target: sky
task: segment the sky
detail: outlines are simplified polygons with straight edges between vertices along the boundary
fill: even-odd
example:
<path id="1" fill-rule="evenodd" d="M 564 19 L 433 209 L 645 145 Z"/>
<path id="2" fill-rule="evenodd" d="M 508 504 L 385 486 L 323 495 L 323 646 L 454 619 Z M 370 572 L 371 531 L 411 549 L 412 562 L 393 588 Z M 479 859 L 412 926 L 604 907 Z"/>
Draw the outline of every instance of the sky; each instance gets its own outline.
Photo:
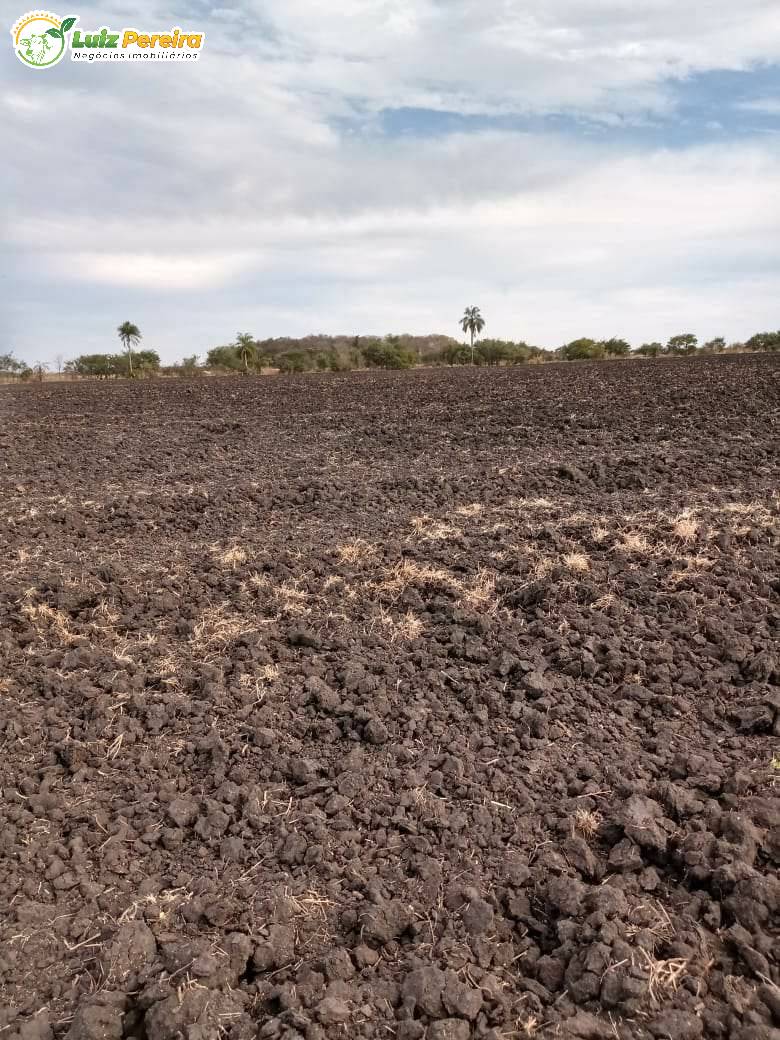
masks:
<path id="1" fill-rule="evenodd" d="M 735 340 L 780 326 L 780 8 L 777 0 L 643 0 L 245 0 L 219 7 L 206 0 L 140 0 L 132 6 L 76 1 L 57 16 L 78 16 L 77 28 L 166 32 L 175 27 L 206 34 L 200 62 L 134 66 L 64 61 L 48 70 L 30 70 L 14 57 L 9 31 L 0 68 L 0 125 L 5 139 L 0 174 L 0 348 L 30 363 L 117 349 L 116 326 L 130 319 L 167 363 L 230 341 L 242 330 L 256 336 L 458 332 L 464 306 L 480 306 L 488 335 L 553 347 L 580 336 L 628 338 L 634 345 L 688 331 Z M 8 31 L 23 10 L 1 0 Z"/>

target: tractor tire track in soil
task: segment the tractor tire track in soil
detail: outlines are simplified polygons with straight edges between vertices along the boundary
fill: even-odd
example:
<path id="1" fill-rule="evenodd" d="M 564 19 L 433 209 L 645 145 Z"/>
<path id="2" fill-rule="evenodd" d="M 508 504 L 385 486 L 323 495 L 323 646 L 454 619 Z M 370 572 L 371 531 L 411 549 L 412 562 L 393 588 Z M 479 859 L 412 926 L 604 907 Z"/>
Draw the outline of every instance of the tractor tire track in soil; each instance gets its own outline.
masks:
<path id="1" fill-rule="evenodd" d="M 0 1037 L 9 1040 L 211 1040 L 517 1040 L 524 1037 L 777 1040 L 779 1020 L 780 554 L 780 357 L 740 357 L 294 377 L 37 386 L 0 389 Z"/>

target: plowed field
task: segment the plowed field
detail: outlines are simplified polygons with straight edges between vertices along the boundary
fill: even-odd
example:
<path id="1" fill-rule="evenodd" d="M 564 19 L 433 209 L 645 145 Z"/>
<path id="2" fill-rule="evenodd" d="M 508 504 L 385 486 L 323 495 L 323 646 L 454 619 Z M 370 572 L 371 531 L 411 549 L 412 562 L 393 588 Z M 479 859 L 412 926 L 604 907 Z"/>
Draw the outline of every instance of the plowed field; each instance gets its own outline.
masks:
<path id="1" fill-rule="evenodd" d="M 777 1040 L 780 1013 L 778 917 L 780 906 L 780 357 L 743 357 L 290 377 L 0 388 L 0 1038 L 96 1040 L 473 1040 L 537 1038 Z"/>

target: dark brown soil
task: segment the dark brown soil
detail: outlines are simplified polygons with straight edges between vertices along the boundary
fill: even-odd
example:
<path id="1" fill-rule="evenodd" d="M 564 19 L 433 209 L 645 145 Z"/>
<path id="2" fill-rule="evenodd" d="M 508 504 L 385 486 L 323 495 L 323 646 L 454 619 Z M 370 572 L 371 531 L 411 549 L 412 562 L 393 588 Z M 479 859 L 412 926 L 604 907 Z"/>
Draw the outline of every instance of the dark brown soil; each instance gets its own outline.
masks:
<path id="1" fill-rule="evenodd" d="M 24 387 L 0 390 L 0 813 L 0 1039 L 299 1040 L 516 1040 L 527 1037 L 775 1040 L 779 1036 L 780 678 L 780 357 L 741 357 L 514 369 Z"/>

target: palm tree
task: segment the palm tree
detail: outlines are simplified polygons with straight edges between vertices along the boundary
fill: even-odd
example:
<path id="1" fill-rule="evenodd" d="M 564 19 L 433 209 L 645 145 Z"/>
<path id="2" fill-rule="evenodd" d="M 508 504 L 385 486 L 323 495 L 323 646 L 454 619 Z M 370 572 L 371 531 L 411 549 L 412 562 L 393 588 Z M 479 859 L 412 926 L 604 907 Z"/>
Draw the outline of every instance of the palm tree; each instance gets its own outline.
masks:
<path id="1" fill-rule="evenodd" d="M 136 325 L 128 321 L 124 321 L 117 329 L 118 335 L 128 355 L 129 371 L 130 378 L 134 378 L 132 355 L 132 347 L 138 344 L 142 337 L 140 331 Z"/>
<path id="2" fill-rule="evenodd" d="M 467 307 L 460 321 L 460 325 L 465 333 L 470 333 L 471 364 L 474 365 L 474 339 L 475 333 L 479 334 L 485 326 L 485 321 L 481 315 L 479 307 Z"/>
<path id="3" fill-rule="evenodd" d="M 249 333 L 238 333 L 236 339 L 236 348 L 240 359 L 244 368 L 244 374 L 248 374 L 249 361 L 255 359 L 256 353 L 256 344 L 254 339 Z"/>

